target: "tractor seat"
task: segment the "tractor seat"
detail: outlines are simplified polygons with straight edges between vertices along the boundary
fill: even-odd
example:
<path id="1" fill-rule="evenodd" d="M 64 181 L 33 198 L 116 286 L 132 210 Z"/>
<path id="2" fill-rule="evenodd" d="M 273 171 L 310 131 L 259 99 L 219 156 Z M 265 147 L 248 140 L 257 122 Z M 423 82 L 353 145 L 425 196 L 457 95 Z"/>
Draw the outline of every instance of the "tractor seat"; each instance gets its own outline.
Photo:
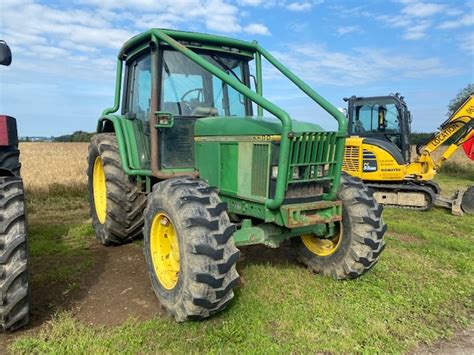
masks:
<path id="1" fill-rule="evenodd" d="M 205 107 L 197 106 L 199 107 L 195 107 L 192 112 L 192 116 L 218 116 L 218 111 L 216 108 L 212 107 Z"/>

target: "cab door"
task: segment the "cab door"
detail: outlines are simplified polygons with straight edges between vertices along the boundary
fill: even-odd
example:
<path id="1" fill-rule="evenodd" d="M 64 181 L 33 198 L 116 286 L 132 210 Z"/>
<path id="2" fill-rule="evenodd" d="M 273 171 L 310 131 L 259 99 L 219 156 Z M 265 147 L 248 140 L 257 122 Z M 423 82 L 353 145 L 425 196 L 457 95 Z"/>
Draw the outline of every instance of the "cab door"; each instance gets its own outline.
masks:
<path id="1" fill-rule="evenodd" d="M 152 62 L 150 49 L 148 48 L 132 56 L 126 63 L 125 79 L 124 80 L 125 85 L 124 96 L 122 102 L 122 114 L 126 118 L 122 121 L 124 125 L 124 133 L 126 142 L 129 149 L 127 149 L 132 168 L 137 169 L 150 169 L 150 123 L 152 84 L 152 73 L 151 68 Z"/>

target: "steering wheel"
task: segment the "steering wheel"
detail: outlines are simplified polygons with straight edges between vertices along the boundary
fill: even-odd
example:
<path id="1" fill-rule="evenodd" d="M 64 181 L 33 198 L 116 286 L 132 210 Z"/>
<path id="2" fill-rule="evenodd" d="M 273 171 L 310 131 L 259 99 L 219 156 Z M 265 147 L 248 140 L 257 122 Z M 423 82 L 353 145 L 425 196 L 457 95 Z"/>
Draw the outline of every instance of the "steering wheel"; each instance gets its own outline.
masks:
<path id="1" fill-rule="evenodd" d="M 198 104 L 202 101 L 199 100 L 201 96 L 203 99 L 203 89 L 201 88 L 195 88 L 185 92 L 181 97 L 180 99 L 181 103 L 182 104 L 186 107 L 186 111 L 188 111 L 188 113 L 192 115 L 192 113 L 194 109 L 197 105 L 196 104 L 196 100 Z M 195 99 L 190 99 L 194 101 L 188 101 L 184 98 L 190 94 L 197 91 L 198 93 L 197 98 Z"/>
<path id="2" fill-rule="evenodd" d="M 187 91 L 181 96 L 180 100 L 185 102 L 189 102 L 186 100 L 185 101 L 185 97 L 192 93 L 196 91 L 198 92 L 197 99 L 199 100 L 200 97 L 203 97 L 203 89 L 201 88 L 195 88 Z"/>

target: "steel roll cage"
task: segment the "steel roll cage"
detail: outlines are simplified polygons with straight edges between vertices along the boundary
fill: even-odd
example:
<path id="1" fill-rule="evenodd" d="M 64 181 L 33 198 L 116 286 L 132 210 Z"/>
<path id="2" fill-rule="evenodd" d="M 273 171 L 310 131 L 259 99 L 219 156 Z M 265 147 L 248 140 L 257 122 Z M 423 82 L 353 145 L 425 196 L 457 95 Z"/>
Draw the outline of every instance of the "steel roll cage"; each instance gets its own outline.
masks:
<path id="1" fill-rule="evenodd" d="M 263 116 L 263 109 L 274 115 L 281 121 L 282 129 L 278 167 L 279 173 L 277 177 L 275 194 L 273 199 L 267 199 L 265 204 L 268 209 L 276 209 L 280 207 L 284 200 L 290 158 L 289 156 L 292 133 L 292 121 L 290 115 L 284 110 L 267 99 L 263 96 L 262 73 L 262 56 L 315 102 L 337 120 L 338 126 L 335 156 L 336 163 L 333 182 L 330 192 L 324 196 L 328 200 L 335 199 L 340 182 L 344 148 L 347 131 L 347 121 L 345 116 L 334 106 L 320 95 L 301 79 L 287 68 L 256 42 L 248 42 L 225 37 L 198 33 L 161 29 L 151 29 L 130 39 L 123 45 L 118 54 L 115 89 L 114 106 L 103 111 L 99 126 L 107 119 L 116 121 L 115 114 L 120 106 L 123 63 L 127 58 L 127 53 L 137 47 L 148 42 L 158 46 L 160 42 L 164 42 L 190 59 L 254 102 L 258 107 L 258 116 Z M 256 63 L 256 75 L 257 81 L 256 92 L 208 61 L 179 41 L 196 42 L 224 46 L 253 52 Z M 151 172 L 147 170 L 140 170 L 130 169 L 126 153 L 125 144 L 121 136 L 123 132 L 119 124 L 115 125 L 123 169 L 127 174 L 134 175 L 151 176 Z"/>

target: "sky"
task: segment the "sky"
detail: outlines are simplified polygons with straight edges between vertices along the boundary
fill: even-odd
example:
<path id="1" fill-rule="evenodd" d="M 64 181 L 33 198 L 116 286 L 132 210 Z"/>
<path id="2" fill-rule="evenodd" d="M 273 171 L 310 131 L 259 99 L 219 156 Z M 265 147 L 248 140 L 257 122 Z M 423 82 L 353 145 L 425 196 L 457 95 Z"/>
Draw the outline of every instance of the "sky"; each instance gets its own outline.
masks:
<path id="1" fill-rule="evenodd" d="M 399 92 L 404 96 L 413 116 L 412 129 L 417 132 L 432 132 L 445 120 L 448 102 L 466 85 L 474 82 L 474 2 L 466 0 L 363 0 L 206 0 L 132 0 L 124 1 L 102 0 L 1 0 L 0 5 L 0 37 L 11 46 L 14 61 L 10 67 L 0 67 L 0 113 L 17 117 L 20 136 L 57 136 L 79 130 L 94 131 L 101 111 L 113 105 L 116 55 L 123 42 L 134 35 L 154 27 L 211 33 L 247 40 L 256 40 L 324 97 L 337 107 L 346 107 L 342 97 L 383 95 Z M 264 95 L 290 113 L 294 119 L 317 123 L 328 129 L 336 129 L 335 121 L 291 84 L 266 66 L 264 77 Z"/>

